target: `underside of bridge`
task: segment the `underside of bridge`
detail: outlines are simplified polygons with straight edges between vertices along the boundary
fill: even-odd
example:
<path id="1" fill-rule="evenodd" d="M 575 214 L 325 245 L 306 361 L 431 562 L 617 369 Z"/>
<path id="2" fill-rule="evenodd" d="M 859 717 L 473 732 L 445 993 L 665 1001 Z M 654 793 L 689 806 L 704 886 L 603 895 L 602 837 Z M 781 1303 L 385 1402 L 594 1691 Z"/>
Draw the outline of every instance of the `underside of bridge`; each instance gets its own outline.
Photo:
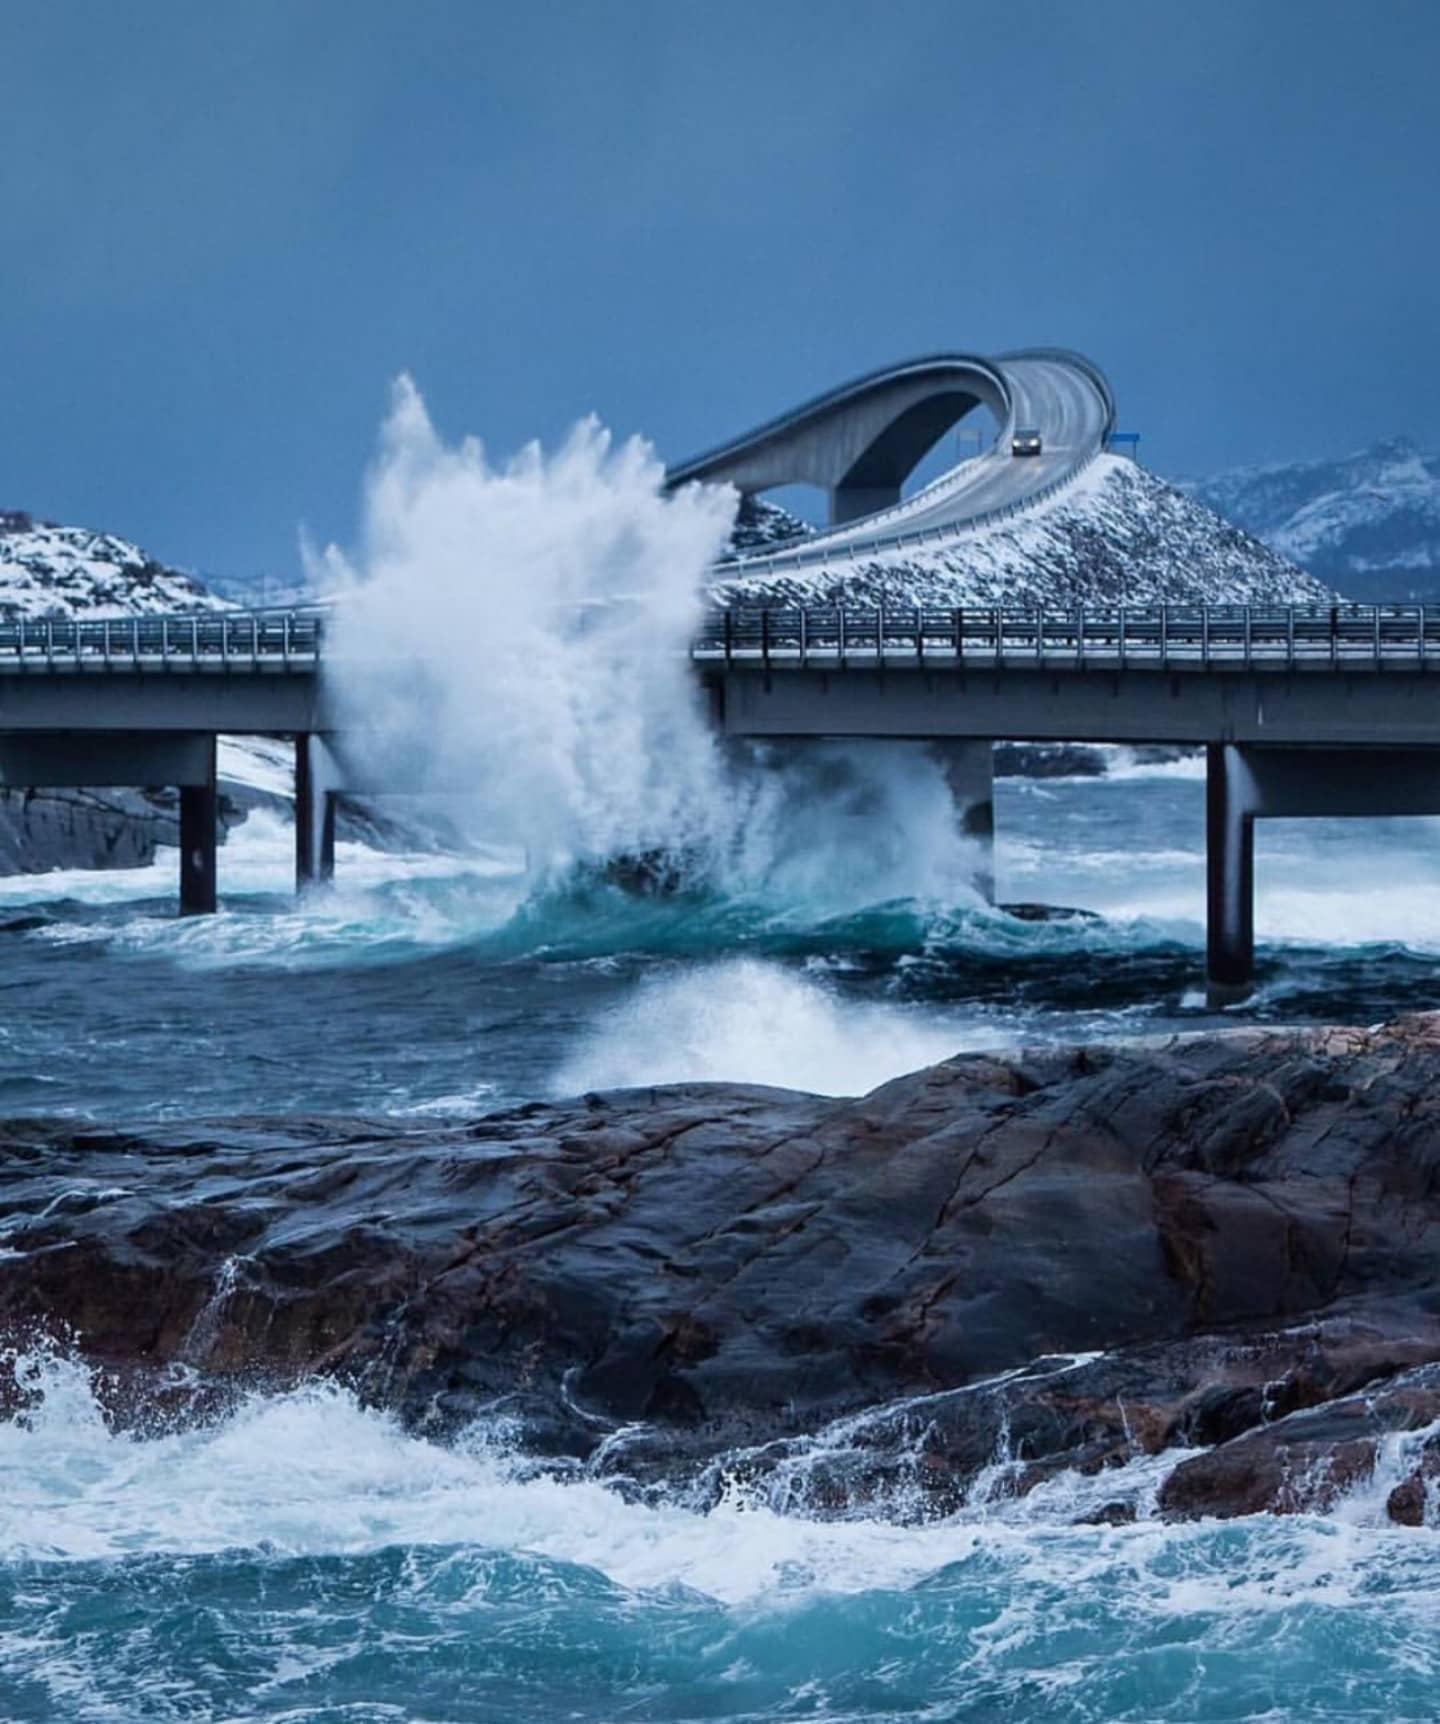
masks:
<path id="1" fill-rule="evenodd" d="M 75 731 L 0 733 L 0 787 L 19 789 L 99 788 L 120 786 L 150 789 L 173 787 L 179 791 L 179 906 L 181 915 L 214 913 L 218 904 L 219 799 L 216 768 L 218 736 L 210 731 Z M 335 820 L 340 776 L 324 737 L 306 732 L 295 734 L 295 818 L 297 890 L 331 879 L 334 871 Z"/>

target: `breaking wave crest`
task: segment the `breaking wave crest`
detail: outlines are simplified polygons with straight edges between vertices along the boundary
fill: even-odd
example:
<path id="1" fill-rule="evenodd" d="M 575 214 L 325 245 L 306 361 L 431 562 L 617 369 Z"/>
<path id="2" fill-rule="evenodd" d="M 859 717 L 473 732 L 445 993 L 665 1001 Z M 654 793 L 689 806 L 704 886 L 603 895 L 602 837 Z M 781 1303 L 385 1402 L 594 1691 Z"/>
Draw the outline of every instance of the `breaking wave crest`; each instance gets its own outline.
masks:
<path id="1" fill-rule="evenodd" d="M 1160 1473 L 1152 1460 L 1091 1480 L 1068 1476 L 1019 1502 L 984 1500 L 922 1525 L 876 1513 L 835 1521 L 782 1511 L 736 1486 L 702 1510 L 683 1495 L 641 1502 L 593 1478 L 547 1474 L 507 1447 L 503 1431 L 476 1429 L 450 1448 L 422 1440 L 330 1385 L 248 1397 L 206 1426 L 149 1435 L 112 1431 L 86 1369 L 52 1350 L 17 1361 L 25 1407 L 0 1427 L 7 1504 L 0 1525 L 0 1709 L 22 1719 L 610 1719 L 1109 1719 L 1429 1717 L 1440 1660 L 1432 1619 L 1440 1551 L 1434 1531 L 1381 1528 L 1361 1497 L 1325 1516 L 1168 1526 L 1146 1513 Z M 1075 1525 L 1077 1515 L 1128 1490 L 1141 1516 L 1130 1526 Z"/>

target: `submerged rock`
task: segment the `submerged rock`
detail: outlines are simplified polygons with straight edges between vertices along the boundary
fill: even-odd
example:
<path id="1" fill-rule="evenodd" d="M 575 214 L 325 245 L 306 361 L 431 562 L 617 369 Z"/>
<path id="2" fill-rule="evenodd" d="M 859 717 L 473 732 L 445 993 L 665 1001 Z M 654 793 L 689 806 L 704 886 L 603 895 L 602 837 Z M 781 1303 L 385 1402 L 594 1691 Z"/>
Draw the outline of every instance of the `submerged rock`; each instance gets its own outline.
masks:
<path id="1" fill-rule="evenodd" d="M 1380 1029 L 1232 1030 L 1214 1034 L 957 1058 L 847 1101 L 741 1085 L 682 1085 L 535 1104 L 444 1129 L 329 1119 L 160 1125 L 136 1134 L 21 1121 L 0 1129 L 0 1322 L 14 1335 L 60 1331 L 129 1386 L 176 1362 L 235 1383 L 334 1373 L 419 1426 L 443 1431 L 483 1412 L 505 1412 L 530 1447 L 643 1478 L 741 1471 L 816 1509 L 841 1510 L 902 1489 L 932 1509 L 974 1493 L 1023 1494 L 1065 1469 L 1097 1473 L 1137 1455 L 1194 1448 L 1166 1484 L 1160 1507 L 1175 1516 L 1304 1505 L 1280 1492 L 1298 1453 L 1342 1489 L 1372 1474 L 1383 1433 L 1424 1426 L 1440 1340 L 1440 1017 L 1419 1016 Z M 1401 1491 L 1394 1518 L 1425 1516 L 1426 1458 L 1416 1455 L 1420 1494 Z"/>

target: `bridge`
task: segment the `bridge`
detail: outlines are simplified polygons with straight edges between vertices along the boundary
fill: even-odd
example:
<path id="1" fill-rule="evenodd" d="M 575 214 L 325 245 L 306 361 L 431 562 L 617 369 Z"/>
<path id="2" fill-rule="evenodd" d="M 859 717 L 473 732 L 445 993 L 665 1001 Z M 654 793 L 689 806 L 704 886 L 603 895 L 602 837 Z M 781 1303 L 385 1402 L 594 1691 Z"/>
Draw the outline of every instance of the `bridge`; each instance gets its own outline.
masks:
<path id="1" fill-rule="evenodd" d="M 831 527 L 799 545 L 723 567 L 725 576 L 792 570 L 832 559 L 840 551 L 875 553 L 938 538 L 1033 507 L 1075 477 L 1104 447 L 1115 420 L 1115 402 L 1103 373 L 1084 356 L 1061 349 L 1035 348 L 987 359 L 959 353 L 932 354 L 869 373 L 666 472 L 671 489 L 693 481 L 729 482 L 746 495 L 796 483 L 820 486 L 829 495 Z M 990 410 L 998 429 L 991 449 L 956 466 L 916 495 L 902 500 L 902 485 L 941 435 L 981 404 Z M 1022 460 L 1011 456 L 1011 437 L 1020 427 L 1041 432 L 1041 454 Z"/>
<path id="2" fill-rule="evenodd" d="M 773 740 L 876 738 L 922 740 L 939 749 L 979 837 L 988 834 L 993 741 L 1168 742 L 1205 748 L 1207 763 L 1207 973 L 1212 999 L 1237 998 L 1253 977 L 1253 820 L 1266 816 L 1440 814 L 1440 611 L 1416 605 L 1324 607 L 1163 606 L 1069 611 L 886 608 L 730 609 L 705 616 L 689 651 L 715 727 L 725 736 Z M 296 748 L 296 883 L 302 888 L 333 874 L 335 798 L 344 790 L 343 741 L 325 683 L 325 618 L 314 610 L 0 624 L 0 783 L 10 786 L 178 785 L 181 794 L 180 903 L 183 914 L 216 908 L 216 738 L 223 733 L 293 737 Z"/>

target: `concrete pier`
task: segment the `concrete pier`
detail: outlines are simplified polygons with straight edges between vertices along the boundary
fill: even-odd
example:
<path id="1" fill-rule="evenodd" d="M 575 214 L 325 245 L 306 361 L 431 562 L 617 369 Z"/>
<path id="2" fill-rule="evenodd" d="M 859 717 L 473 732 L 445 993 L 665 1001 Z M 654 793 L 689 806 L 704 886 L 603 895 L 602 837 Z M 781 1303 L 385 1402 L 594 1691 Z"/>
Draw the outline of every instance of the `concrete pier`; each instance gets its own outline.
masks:
<path id="1" fill-rule="evenodd" d="M 930 753 L 940 763 L 952 796 L 958 825 L 964 837 L 974 848 L 975 861 L 973 879 L 975 889 L 987 903 L 995 900 L 993 746 L 989 741 L 947 741 L 930 744 Z"/>
<path id="2" fill-rule="evenodd" d="M 179 820 L 180 858 L 179 900 L 181 916 L 214 913 L 217 907 L 218 796 L 216 784 L 216 738 L 204 738 L 208 758 L 201 783 L 181 783 Z"/>
<path id="3" fill-rule="evenodd" d="M 1207 998 L 1212 1007 L 1233 1003 L 1247 994 L 1254 976 L 1253 880 L 1254 876 L 1254 785 L 1240 747 L 1230 744 L 1213 744 L 1207 747 L 1206 800 L 1207 921 Z"/>
<path id="4" fill-rule="evenodd" d="M 333 757 L 323 739 L 314 733 L 300 733 L 295 736 L 295 802 L 296 892 L 330 882 L 334 877 L 336 808 L 338 775 Z"/>

